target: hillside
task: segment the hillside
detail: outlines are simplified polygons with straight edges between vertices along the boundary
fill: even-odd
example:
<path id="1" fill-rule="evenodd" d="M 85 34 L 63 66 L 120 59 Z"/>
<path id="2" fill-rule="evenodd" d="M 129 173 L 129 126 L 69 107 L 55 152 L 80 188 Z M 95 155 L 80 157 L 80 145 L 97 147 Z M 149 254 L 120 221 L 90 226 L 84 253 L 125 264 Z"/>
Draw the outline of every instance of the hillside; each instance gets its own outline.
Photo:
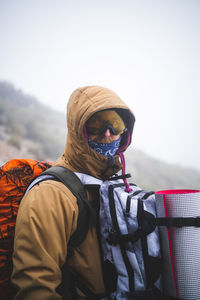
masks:
<path id="1" fill-rule="evenodd" d="M 168 189 L 179 189 L 183 188 L 186 189 L 200 189 L 200 173 L 193 169 L 180 167 L 179 165 L 168 164 L 156 159 L 151 157 L 144 153 L 139 150 L 135 151 L 131 149 L 127 151 L 126 157 L 127 165 L 127 172 L 130 172 L 132 176 L 134 182 L 145 189 L 157 190 Z"/>
<path id="2" fill-rule="evenodd" d="M 41 104 L 37 99 L 18 90 L 12 84 L 5 82 L 0 82 L 0 164 L 1 164 L 12 158 L 28 158 L 41 159 L 53 161 L 61 154 L 64 148 L 66 135 L 66 126 L 65 115 Z M 138 150 L 129 149 L 126 154 L 127 173 L 129 171 L 132 175 L 131 181 L 144 188 L 152 190 L 182 188 L 200 188 L 200 173 L 195 170 L 183 168 L 175 165 L 170 165 L 151 157 L 144 153 Z"/>
<path id="3" fill-rule="evenodd" d="M 10 83 L 0 82 L 0 140 L 5 142 L 9 145 L 14 146 L 18 150 L 26 150 L 27 152 L 32 154 L 39 159 L 54 159 L 60 155 L 62 151 L 66 133 L 66 123 L 64 114 L 53 110 L 39 103 L 38 100 L 31 96 L 25 94 L 21 91 L 14 88 Z"/>

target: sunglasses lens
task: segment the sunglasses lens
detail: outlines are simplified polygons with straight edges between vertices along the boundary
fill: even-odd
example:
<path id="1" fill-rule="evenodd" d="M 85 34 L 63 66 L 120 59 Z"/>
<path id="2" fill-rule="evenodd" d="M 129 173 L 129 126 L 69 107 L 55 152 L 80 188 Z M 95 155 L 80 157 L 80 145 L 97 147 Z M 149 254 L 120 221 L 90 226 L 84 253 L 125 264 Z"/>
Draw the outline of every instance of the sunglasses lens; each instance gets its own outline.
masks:
<path id="1" fill-rule="evenodd" d="M 125 129 L 125 125 L 122 119 L 121 118 L 115 111 L 111 110 L 107 110 L 99 112 L 98 112 L 93 115 L 86 123 L 86 127 L 88 134 L 98 135 L 102 135 L 107 129 L 111 129 L 110 130 L 113 135 L 118 135 L 123 133 Z"/>

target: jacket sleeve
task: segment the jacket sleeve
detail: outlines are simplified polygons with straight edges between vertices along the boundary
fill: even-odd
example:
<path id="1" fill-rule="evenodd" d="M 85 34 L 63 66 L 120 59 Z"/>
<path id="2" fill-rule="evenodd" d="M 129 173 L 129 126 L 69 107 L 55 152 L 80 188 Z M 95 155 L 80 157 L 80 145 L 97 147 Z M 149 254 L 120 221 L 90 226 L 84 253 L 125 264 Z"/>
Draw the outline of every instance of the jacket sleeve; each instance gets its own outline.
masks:
<path id="1" fill-rule="evenodd" d="M 19 210 L 17 218 L 14 245 L 12 282 L 16 287 L 18 291 L 14 299 L 17 300 L 60 300 L 61 296 L 57 294 L 56 289 L 61 282 L 61 268 L 65 262 L 67 251 L 67 244 L 77 225 L 78 207 L 76 203 L 76 199 L 72 194 L 62 183 L 53 181 L 45 181 L 36 186 L 31 190 L 27 194 L 22 200 Z"/>

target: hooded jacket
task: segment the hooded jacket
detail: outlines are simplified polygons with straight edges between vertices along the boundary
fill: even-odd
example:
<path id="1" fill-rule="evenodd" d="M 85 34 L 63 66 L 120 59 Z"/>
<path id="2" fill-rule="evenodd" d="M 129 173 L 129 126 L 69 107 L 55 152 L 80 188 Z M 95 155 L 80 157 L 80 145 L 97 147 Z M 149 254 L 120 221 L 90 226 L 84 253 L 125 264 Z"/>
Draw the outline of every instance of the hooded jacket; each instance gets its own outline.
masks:
<path id="1" fill-rule="evenodd" d="M 62 278 L 61 269 L 65 262 L 67 253 L 67 244 L 77 225 L 78 209 L 76 199 L 68 188 L 58 181 L 47 180 L 36 185 L 25 195 L 21 202 L 17 218 L 14 244 L 12 281 L 17 289 L 15 300 L 60 300 L 61 296 L 57 291 L 57 287 L 61 284 Z M 56 161 L 56 165 L 66 166 L 73 171 L 88 174 L 103 180 L 107 179 L 124 167 L 120 159 L 120 153 L 124 152 L 130 143 L 135 119 L 133 114 L 124 102 L 113 92 L 109 89 L 97 86 L 87 86 L 74 91 L 69 100 L 67 107 L 67 128 L 68 126 L 66 145 L 63 155 Z M 74 254 L 69 260 L 68 264 L 70 269 L 91 292 L 97 295 L 105 293 L 100 247 L 98 237 L 97 221 L 98 209 L 98 192 L 88 187 L 86 191 L 88 198 L 93 208 L 88 232 L 84 241 L 75 249 Z M 85 130 L 85 123 L 93 114 L 99 111 L 113 108 L 120 114 L 126 125 L 127 129 L 121 141 L 120 148 L 112 161 L 105 156 L 99 154 L 89 147 L 87 134 Z M 84 299 L 87 297 L 79 291 L 79 299 Z"/>

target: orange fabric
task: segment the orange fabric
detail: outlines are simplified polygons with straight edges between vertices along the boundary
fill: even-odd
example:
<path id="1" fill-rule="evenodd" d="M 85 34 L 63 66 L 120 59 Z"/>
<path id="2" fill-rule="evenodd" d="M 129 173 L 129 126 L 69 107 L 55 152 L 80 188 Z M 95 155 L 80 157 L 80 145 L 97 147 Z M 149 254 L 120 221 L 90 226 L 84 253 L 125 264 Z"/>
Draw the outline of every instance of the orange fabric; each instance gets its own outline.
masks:
<path id="1" fill-rule="evenodd" d="M 15 229 L 15 224 L 19 206 L 22 198 L 27 188 L 32 181 L 41 173 L 53 165 L 53 164 L 48 162 L 42 161 L 42 162 L 30 159 L 13 159 L 8 162 L 0 168 L 0 288 L 1 296 L 3 293 L 3 287 L 9 284 L 10 277 L 12 268 L 12 263 L 11 259 L 13 247 L 13 241 Z"/>

